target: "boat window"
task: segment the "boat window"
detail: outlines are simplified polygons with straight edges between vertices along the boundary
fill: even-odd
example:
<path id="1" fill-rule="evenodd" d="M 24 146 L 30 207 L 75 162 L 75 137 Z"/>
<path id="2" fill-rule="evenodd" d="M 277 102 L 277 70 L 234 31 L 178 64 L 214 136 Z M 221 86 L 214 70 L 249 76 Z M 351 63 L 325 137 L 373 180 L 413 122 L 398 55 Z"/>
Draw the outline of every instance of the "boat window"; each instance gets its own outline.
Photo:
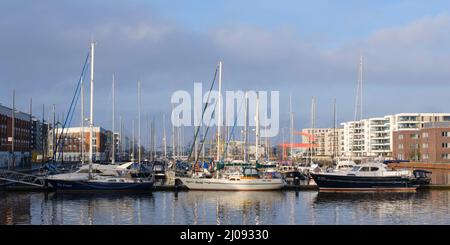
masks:
<path id="1" fill-rule="evenodd" d="M 377 167 L 371 167 L 370 171 L 377 171 L 380 169 Z"/>
<path id="2" fill-rule="evenodd" d="M 362 167 L 360 171 L 370 171 L 370 167 Z"/>
<path id="3" fill-rule="evenodd" d="M 358 166 L 354 166 L 352 169 L 352 171 L 356 171 L 355 172 L 359 170 L 360 167 Z"/>
<path id="4" fill-rule="evenodd" d="M 256 175 L 258 175 L 258 173 L 256 169 L 252 168 L 248 168 L 244 170 L 244 174 L 247 176 Z"/>

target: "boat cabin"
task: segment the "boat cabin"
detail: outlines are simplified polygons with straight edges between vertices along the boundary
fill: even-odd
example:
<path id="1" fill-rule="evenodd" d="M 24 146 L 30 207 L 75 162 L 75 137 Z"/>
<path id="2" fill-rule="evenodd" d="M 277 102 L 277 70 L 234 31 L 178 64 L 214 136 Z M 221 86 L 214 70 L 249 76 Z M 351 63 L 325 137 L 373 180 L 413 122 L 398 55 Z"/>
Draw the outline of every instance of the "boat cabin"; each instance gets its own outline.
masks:
<path id="1" fill-rule="evenodd" d="M 412 172 L 408 170 L 389 170 L 385 164 L 376 162 L 369 162 L 371 163 L 366 163 L 358 165 L 353 166 L 353 168 L 348 171 L 346 175 L 357 176 L 411 176 Z"/>

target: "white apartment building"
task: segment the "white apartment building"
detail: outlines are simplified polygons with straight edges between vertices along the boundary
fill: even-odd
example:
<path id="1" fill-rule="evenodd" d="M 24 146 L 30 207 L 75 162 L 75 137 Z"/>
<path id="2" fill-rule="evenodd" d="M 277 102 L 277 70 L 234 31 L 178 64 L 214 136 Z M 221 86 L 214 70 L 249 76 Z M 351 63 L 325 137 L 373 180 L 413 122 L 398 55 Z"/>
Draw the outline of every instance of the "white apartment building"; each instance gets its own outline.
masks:
<path id="1" fill-rule="evenodd" d="M 343 147 L 342 155 L 348 157 L 383 157 L 387 158 L 392 157 L 393 142 L 392 140 L 394 131 L 405 130 L 414 130 L 423 128 L 425 123 L 442 122 L 446 122 L 450 121 L 450 113 L 402 113 L 398 114 L 381 117 L 366 119 L 354 122 L 353 121 L 342 123 L 343 129 L 343 137 L 342 141 Z"/>
<path id="2" fill-rule="evenodd" d="M 315 144 L 318 146 L 312 149 L 313 155 L 318 156 L 332 156 L 334 153 L 337 157 L 341 154 L 342 148 L 342 140 L 344 129 L 340 128 L 333 129 L 333 128 L 307 128 L 302 130 L 303 135 L 302 136 L 302 142 L 305 143 Z M 310 140 L 309 134 L 314 136 L 314 140 Z M 307 149 L 307 154 L 309 154 L 309 149 Z"/>

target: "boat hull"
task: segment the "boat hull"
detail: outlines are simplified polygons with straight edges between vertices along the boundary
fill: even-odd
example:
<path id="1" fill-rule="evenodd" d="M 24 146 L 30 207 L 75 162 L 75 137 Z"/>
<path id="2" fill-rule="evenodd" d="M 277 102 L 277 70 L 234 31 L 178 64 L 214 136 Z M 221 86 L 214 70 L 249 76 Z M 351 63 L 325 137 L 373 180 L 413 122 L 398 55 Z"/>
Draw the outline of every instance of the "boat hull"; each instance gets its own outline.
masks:
<path id="1" fill-rule="evenodd" d="M 223 191 L 258 191 L 277 190 L 283 188 L 285 184 L 282 179 L 251 179 L 233 180 L 233 181 L 221 179 L 207 178 L 179 178 L 188 189 L 193 190 L 200 190 Z"/>
<path id="2" fill-rule="evenodd" d="M 48 182 L 52 185 L 55 190 L 60 191 L 90 191 L 94 190 L 105 191 L 151 191 L 153 187 L 153 182 L 111 182 L 113 183 L 107 182 L 92 181 L 80 180 L 53 180 L 49 179 Z"/>
<path id="3" fill-rule="evenodd" d="M 406 192 L 415 191 L 418 186 L 414 184 L 412 179 L 400 176 L 380 176 L 374 177 L 370 176 L 355 176 L 331 174 L 317 174 L 311 173 L 311 175 L 314 180 L 319 188 L 319 191 L 324 192 L 376 192 L 385 191 Z"/>

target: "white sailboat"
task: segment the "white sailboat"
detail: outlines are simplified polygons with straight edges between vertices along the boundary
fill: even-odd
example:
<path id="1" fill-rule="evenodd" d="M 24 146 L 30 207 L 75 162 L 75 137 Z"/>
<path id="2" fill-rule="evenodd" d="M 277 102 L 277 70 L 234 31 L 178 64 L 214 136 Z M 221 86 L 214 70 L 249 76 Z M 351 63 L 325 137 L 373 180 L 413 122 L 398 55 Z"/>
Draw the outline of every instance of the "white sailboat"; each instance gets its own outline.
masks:
<path id="1" fill-rule="evenodd" d="M 191 190 L 208 190 L 231 191 L 252 191 L 273 190 L 277 190 L 283 188 L 285 184 L 284 180 L 281 178 L 276 178 L 271 174 L 264 175 L 258 171 L 256 167 L 243 165 L 234 169 L 234 171 L 217 171 L 215 177 L 210 178 L 198 177 L 198 175 L 194 175 L 191 177 L 180 177 L 179 179 Z M 247 146 L 248 132 L 247 128 L 248 122 L 248 96 L 246 92 L 245 97 L 245 110 L 246 117 L 245 130 L 244 163 L 248 162 L 247 151 Z M 219 97 L 221 93 L 222 79 L 222 62 L 219 62 Z M 217 153 L 217 160 L 222 160 L 220 148 L 220 129 L 219 129 Z M 257 139 L 259 136 L 259 132 L 257 132 Z M 220 126 L 220 120 L 218 124 Z"/>

